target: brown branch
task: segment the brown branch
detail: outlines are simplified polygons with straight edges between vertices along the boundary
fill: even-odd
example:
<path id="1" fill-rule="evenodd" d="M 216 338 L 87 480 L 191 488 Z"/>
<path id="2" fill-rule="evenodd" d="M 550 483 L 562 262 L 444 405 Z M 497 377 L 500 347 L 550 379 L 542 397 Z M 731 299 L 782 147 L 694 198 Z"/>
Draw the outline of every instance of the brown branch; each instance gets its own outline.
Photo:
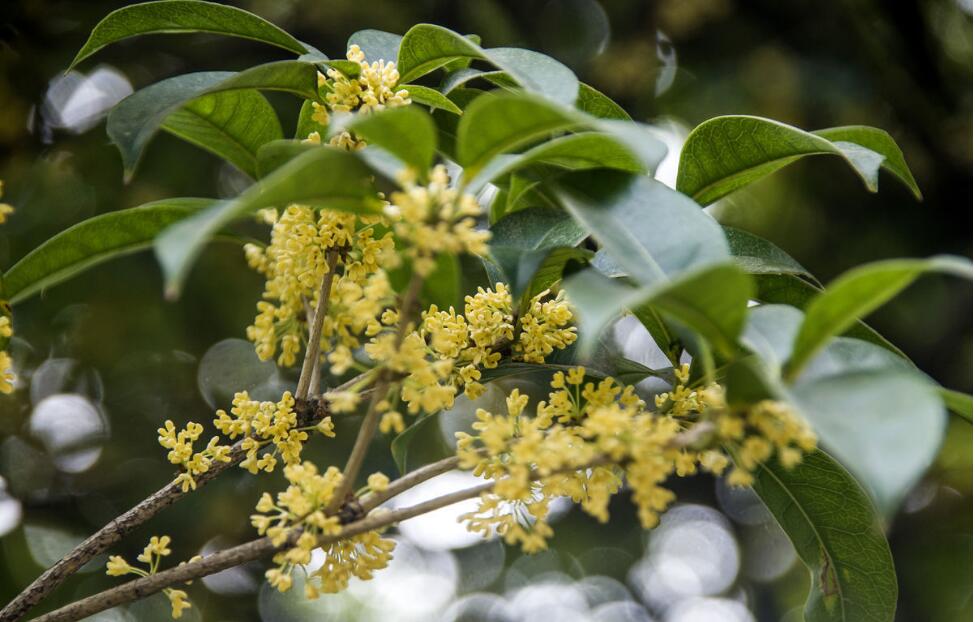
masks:
<path id="1" fill-rule="evenodd" d="M 363 498 L 360 502 L 361 510 L 367 513 L 386 501 L 419 484 L 456 468 L 459 462 L 459 457 L 452 456 L 431 464 L 426 465 L 415 470 L 390 483 L 385 491 L 375 492 Z"/>
<path id="2" fill-rule="evenodd" d="M 345 503 L 351 500 L 350 496 L 371 442 L 378 427 L 380 416 L 378 405 L 385 399 L 392 382 L 389 370 L 383 369 L 374 389 L 375 390 L 344 469 L 342 481 L 330 506 L 325 510 L 332 515 Z M 394 343 L 394 349 L 398 350 L 406 336 L 410 323 L 409 318 L 413 315 L 414 307 L 418 301 L 423 282 L 423 278 L 414 272 L 401 302 L 398 327 Z"/>
<path id="3" fill-rule="evenodd" d="M 219 572 L 223 570 L 265 557 L 279 550 L 265 537 L 209 555 L 197 561 L 188 563 L 142 578 L 137 579 L 73 603 L 37 618 L 34 622 L 72 622 L 114 607 L 141 599 L 171 586 Z M 446 506 L 478 496 L 493 487 L 494 482 L 487 482 L 477 486 L 441 496 L 407 508 L 377 513 L 345 526 L 339 535 L 319 538 L 319 546 L 325 546 L 339 540 L 370 531 L 383 528 Z"/>
<path id="4" fill-rule="evenodd" d="M 328 310 L 332 285 L 339 256 L 338 250 L 331 250 L 327 255 L 327 272 L 323 277 L 317 305 L 314 316 L 307 319 L 310 323 L 309 338 L 295 396 L 297 400 L 302 400 L 307 398 L 313 382 L 316 378 L 320 363 L 319 358 L 321 350 L 321 336 L 324 319 Z"/>

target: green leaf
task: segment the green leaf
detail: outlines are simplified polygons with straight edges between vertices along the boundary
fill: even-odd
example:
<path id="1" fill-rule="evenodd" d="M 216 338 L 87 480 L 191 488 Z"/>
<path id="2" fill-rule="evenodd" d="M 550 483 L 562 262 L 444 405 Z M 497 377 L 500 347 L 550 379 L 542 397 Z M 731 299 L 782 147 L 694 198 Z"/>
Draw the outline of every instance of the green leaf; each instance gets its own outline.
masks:
<path id="1" fill-rule="evenodd" d="M 453 453 L 444 441 L 439 430 L 438 414 L 423 415 L 392 440 L 390 448 L 394 460 L 401 474 L 405 474 L 419 467 L 447 456 Z"/>
<path id="2" fill-rule="evenodd" d="M 429 115 L 418 108 L 409 106 L 382 110 L 368 115 L 354 115 L 347 127 L 363 138 L 372 146 L 381 147 L 415 170 L 424 179 L 432 164 L 436 149 L 436 129 Z M 339 122 L 332 125 L 340 126 Z"/>
<path id="3" fill-rule="evenodd" d="M 284 138 L 275 110 L 259 92 L 251 90 L 224 92 L 206 95 L 190 102 L 166 118 L 161 128 L 226 160 L 254 179 L 257 175 L 257 152 L 261 146 L 271 141 Z"/>
<path id="4" fill-rule="evenodd" d="M 731 254 L 742 269 L 751 274 L 789 274 L 801 276 L 815 282 L 815 278 L 802 266 L 784 251 L 769 241 L 748 232 L 728 226 L 723 226 Z"/>
<path id="5" fill-rule="evenodd" d="M 829 140 L 842 149 L 851 144 L 867 149 L 884 157 L 881 167 L 898 177 L 905 186 L 909 188 L 918 200 L 922 199 L 922 194 L 905 160 L 902 152 L 891 136 L 884 130 L 867 126 L 844 126 L 815 131 L 813 133 Z M 876 180 L 872 183 L 876 187 Z"/>
<path id="6" fill-rule="evenodd" d="M 436 258 L 436 264 L 433 272 L 424 280 L 421 298 L 425 309 L 434 304 L 441 310 L 446 310 L 452 307 L 459 308 L 463 301 L 463 296 L 461 290 L 461 269 L 457 256 L 449 253 L 440 253 Z"/>
<path id="7" fill-rule="evenodd" d="M 484 60 L 504 71 L 524 88 L 559 102 L 571 105 L 576 101 L 579 88 L 577 79 L 570 69 L 550 57 L 533 51 L 516 48 L 484 49 L 470 39 L 443 27 L 429 24 L 420 24 L 411 28 L 404 36 L 399 46 L 397 67 L 401 75 L 401 82 L 406 83 L 444 66 L 457 58 L 468 58 Z"/>
<path id="8" fill-rule="evenodd" d="M 694 198 L 700 205 L 706 205 L 807 155 L 830 154 L 844 158 L 861 177 L 870 191 L 875 192 L 877 188 L 877 171 L 883 165 L 893 171 L 915 194 L 919 194 L 900 152 L 885 133 L 871 128 L 838 128 L 812 133 L 778 122 L 753 116 L 722 116 L 705 121 L 691 132 L 681 152 L 676 189 Z"/>
<path id="9" fill-rule="evenodd" d="M 646 167 L 631 151 L 611 135 L 587 132 L 564 136 L 552 139 L 522 153 L 495 157 L 468 185 L 469 191 L 475 192 L 488 183 L 525 167 L 540 164 L 568 170 L 580 170 L 598 168 L 614 169 L 637 173 L 646 171 Z"/>
<path id="10" fill-rule="evenodd" d="M 270 44 L 298 54 L 305 54 L 309 50 L 291 35 L 266 20 L 244 10 L 222 4 L 192 0 L 164 0 L 126 6 L 110 13 L 95 26 L 86 42 L 71 63 L 69 69 L 106 46 L 115 42 L 138 35 L 162 33 L 186 33 L 205 32 L 245 38 Z"/>
<path id="11" fill-rule="evenodd" d="M 687 197 L 647 177 L 610 171 L 572 173 L 561 180 L 556 193 L 567 211 L 596 238 L 606 253 L 611 257 L 635 280 L 646 285 L 658 284 L 693 268 L 726 260 L 730 257 L 725 236 L 720 226 L 695 203 Z"/>
<path id="12" fill-rule="evenodd" d="M 606 119 L 612 119 L 630 121 L 631 119 L 630 115 L 614 101 L 596 89 L 584 83 L 580 83 L 578 97 L 576 103 L 576 107 L 581 110 L 594 117 Z"/>
<path id="13" fill-rule="evenodd" d="M 523 294 L 526 301 L 549 287 L 561 278 L 563 269 L 568 262 L 574 260 L 585 261 L 592 255 L 589 251 L 573 248 L 587 237 L 586 232 L 562 210 L 551 208 L 535 208 L 521 211 L 503 218 L 492 226 L 491 254 L 505 275 L 515 301 L 522 299 Z"/>
<path id="14" fill-rule="evenodd" d="M 289 161 L 302 154 L 320 147 L 321 145 L 294 140 L 278 140 L 266 143 L 259 148 L 257 155 L 257 169 L 258 178 L 263 178 Z"/>
<path id="15" fill-rule="evenodd" d="M 203 72 L 187 74 L 167 79 L 140 90 L 121 101 L 109 114 L 107 125 L 108 135 L 120 150 L 127 178 L 131 176 L 146 146 L 158 129 L 170 115 L 190 101 L 205 95 L 228 91 L 252 89 L 285 91 L 310 99 L 317 99 L 317 69 L 313 63 L 293 61 L 281 61 L 254 67 L 239 73 L 221 72 Z"/>
<path id="16" fill-rule="evenodd" d="M 410 95 L 411 100 L 415 104 L 423 105 L 442 110 L 458 115 L 462 114 L 462 110 L 453 102 L 443 94 L 436 90 L 425 86 L 408 84 L 402 86 Z"/>
<path id="17" fill-rule="evenodd" d="M 81 272 L 110 259 L 149 248 L 158 233 L 174 223 L 214 204 L 216 200 L 196 198 L 173 198 L 146 204 L 142 206 L 103 214 L 76 224 L 52 237 L 37 247 L 10 268 L 4 277 L 5 294 L 12 304 L 18 303 Z"/>
<path id="18" fill-rule="evenodd" d="M 755 300 L 767 303 L 788 305 L 804 310 L 812 300 L 822 292 L 821 286 L 815 285 L 799 275 L 785 274 L 758 273 L 755 277 L 757 288 L 755 294 Z M 907 360 L 906 355 L 898 348 L 875 330 L 859 319 L 844 334 L 848 336 L 863 340 L 885 348 Z"/>
<path id="19" fill-rule="evenodd" d="M 318 132 L 320 136 L 327 136 L 328 125 L 323 125 L 312 118 L 315 111 L 311 100 L 305 100 L 300 109 L 295 132 L 294 138 L 301 140 L 307 139 L 310 134 L 314 132 Z"/>
<path id="20" fill-rule="evenodd" d="M 388 61 L 396 61 L 402 36 L 388 32 L 372 29 L 356 31 L 348 38 L 347 48 L 357 44 L 363 52 L 367 61 L 374 62 L 379 60 Z"/>
<path id="21" fill-rule="evenodd" d="M 791 390 L 792 397 L 815 430 L 822 444 L 834 454 L 870 491 L 884 515 L 891 516 L 906 494 L 933 461 L 941 444 L 945 425 L 945 412 L 935 386 L 916 371 L 889 369 L 848 369 L 838 374 L 821 376 L 797 384 Z"/>
<path id="22" fill-rule="evenodd" d="M 973 400 L 971 395 L 948 389 L 940 388 L 939 393 L 944 404 L 947 409 L 971 423 L 973 419 Z"/>
<path id="23" fill-rule="evenodd" d="M 866 494 L 853 477 L 823 451 L 817 451 L 806 456 L 802 463 L 789 471 L 774 461 L 760 466 L 755 475 L 754 489 L 791 541 L 798 555 L 810 572 L 811 586 L 803 618 L 808 622 L 893 622 L 898 590 L 892 556 L 879 520 Z"/>
<path id="24" fill-rule="evenodd" d="M 737 348 L 738 336 L 744 326 L 751 285 L 749 277 L 731 262 L 707 266 L 690 272 L 674 280 L 637 288 L 624 285 L 602 275 L 592 268 L 580 271 L 565 280 L 565 288 L 579 320 L 580 350 L 584 355 L 591 352 L 598 338 L 607 325 L 624 311 L 638 309 L 648 305 L 675 321 L 699 334 L 724 355 L 730 357 Z"/>
<path id="25" fill-rule="evenodd" d="M 839 276 L 808 305 L 804 322 L 796 338 L 788 374 L 794 378 L 808 360 L 833 336 L 840 334 L 855 323 L 857 319 L 868 314 L 889 300 L 923 274 L 929 272 L 943 272 L 965 278 L 972 278 L 972 268 L 970 260 L 948 256 L 938 256 L 928 259 L 903 259 L 879 261 L 855 268 Z"/>
<path id="26" fill-rule="evenodd" d="M 462 117 L 442 110 L 434 110 L 432 115 L 438 131 L 438 140 L 440 152 L 450 159 L 456 161 L 458 125 Z M 484 92 L 472 89 L 458 89 L 448 95 L 448 99 L 456 105 L 465 113 L 468 106 L 479 96 Z"/>
<path id="27" fill-rule="evenodd" d="M 299 203 L 360 213 L 377 213 L 381 206 L 373 186 L 371 170 L 356 155 L 324 145 L 295 157 L 255 184 L 235 199 L 219 203 L 166 229 L 156 240 L 155 250 L 165 276 L 167 297 L 176 297 L 190 268 L 203 247 L 214 234 L 232 221 L 267 207 L 283 207 L 291 203 Z"/>

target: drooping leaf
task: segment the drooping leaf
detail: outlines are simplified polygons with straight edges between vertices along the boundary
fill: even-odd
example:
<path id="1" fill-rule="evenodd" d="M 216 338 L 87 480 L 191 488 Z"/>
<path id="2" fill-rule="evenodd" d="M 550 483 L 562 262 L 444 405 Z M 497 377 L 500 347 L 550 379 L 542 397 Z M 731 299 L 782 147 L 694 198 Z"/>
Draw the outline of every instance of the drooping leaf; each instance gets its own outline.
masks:
<path id="1" fill-rule="evenodd" d="M 489 62 L 505 72 L 526 89 L 563 103 L 573 105 L 578 95 L 578 81 L 572 71 L 554 59 L 534 51 L 515 48 L 484 49 L 470 39 L 448 29 L 430 24 L 420 24 L 413 27 L 404 35 L 399 47 L 397 65 L 403 83 L 408 83 L 459 58 L 480 59 Z"/>
<path id="2" fill-rule="evenodd" d="M 886 131 L 877 128 L 866 126 L 844 126 L 819 130 L 812 133 L 829 140 L 839 147 L 844 149 L 848 145 L 853 145 L 868 149 L 873 152 L 883 156 L 881 167 L 898 177 L 902 183 L 912 191 L 916 199 L 920 200 L 922 195 L 898 145 Z M 876 187 L 876 180 L 872 183 Z"/>
<path id="3" fill-rule="evenodd" d="M 108 116 L 107 131 L 112 141 L 120 150 L 127 176 L 131 176 L 147 144 L 168 116 L 190 101 L 208 94 L 249 89 L 272 90 L 290 92 L 309 99 L 317 99 L 316 66 L 312 63 L 293 61 L 282 61 L 258 66 L 238 73 L 222 72 L 203 72 L 187 74 L 167 79 L 140 90 L 121 101 Z"/>
<path id="4" fill-rule="evenodd" d="M 38 246 L 19 261 L 4 275 L 5 294 L 12 304 L 16 304 L 81 272 L 110 259 L 151 247 L 154 238 L 167 227 L 214 204 L 216 200 L 197 198 L 173 198 L 149 203 L 142 206 L 103 214 L 79 223 L 59 233 Z"/>
<path id="5" fill-rule="evenodd" d="M 801 464 L 789 471 L 773 461 L 759 467 L 755 475 L 754 489 L 791 541 L 798 555 L 810 572 L 810 592 L 805 606 L 804 619 L 808 622 L 893 622 L 898 590 L 891 552 L 879 520 L 868 497 L 855 479 L 823 451 L 817 451 L 806 456 Z"/>
<path id="6" fill-rule="evenodd" d="M 941 272 L 971 279 L 972 267 L 970 260 L 948 256 L 939 256 L 928 259 L 904 259 L 879 261 L 855 268 L 838 277 L 808 305 L 804 322 L 797 336 L 789 366 L 792 378 L 801 370 L 803 366 L 832 336 L 840 334 L 854 324 L 856 320 L 868 314 L 889 300 L 923 274 L 929 272 Z"/>
<path id="7" fill-rule="evenodd" d="M 235 199 L 219 203 L 166 229 L 156 240 L 155 250 L 165 275 L 167 296 L 177 296 L 192 264 L 208 240 L 218 231 L 231 222 L 265 207 L 283 207 L 291 203 L 308 204 L 361 213 L 376 213 L 381 207 L 372 183 L 370 169 L 357 157 L 351 153 L 326 146 L 322 146 L 295 157 L 275 170 Z"/>
<path id="8" fill-rule="evenodd" d="M 646 285 L 658 284 L 693 268 L 727 260 L 730 256 L 727 242 L 720 226 L 687 197 L 647 177 L 612 171 L 584 172 L 570 174 L 560 181 L 557 194 L 567 211 L 600 242 L 603 250 L 610 256 L 635 280 Z"/>
<path id="9" fill-rule="evenodd" d="M 755 277 L 756 286 L 755 299 L 765 303 L 790 305 L 799 309 L 804 309 L 823 291 L 820 286 L 815 285 L 806 278 L 795 274 L 784 274 L 758 273 Z M 845 331 L 844 335 L 864 340 L 882 347 L 906 359 L 906 355 L 898 348 L 875 330 L 861 320 L 857 320 L 850 328 Z"/>
<path id="10" fill-rule="evenodd" d="M 791 395 L 815 430 L 823 446 L 845 465 L 870 492 L 885 515 L 890 516 L 932 462 L 942 442 L 945 424 L 945 412 L 935 386 L 916 371 L 889 369 L 850 370 L 797 383 L 791 390 Z"/>
<path id="11" fill-rule="evenodd" d="M 356 115 L 347 126 L 371 145 L 381 147 L 415 170 L 423 178 L 431 166 L 436 149 L 436 129 L 429 115 L 416 107 L 403 106 L 380 111 L 367 115 Z"/>
<path id="12" fill-rule="evenodd" d="M 163 129 L 228 161 L 253 178 L 257 177 L 257 153 L 259 148 L 266 143 L 284 138 L 275 110 L 259 92 L 251 90 L 243 90 L 209 94 L 191 101 L 168 116 L 162 124 Z"/>
<path id="13" fill-rule="evenodd" d="M 715 264 L 685 273 L 671 281 L 665 280 L 651 286 L 631 287 L 606 277 L 591 268 L 580 271 L 565 280 L 565 286 L 578 318 L 580 338 L 580 350 L 583 355 L 591 353 L 599 336 L 608 324 L 626 310 L 638 309 L 649 306 L 695 332 L 726 356 L 731 356 L 737 348 L 738 336 L 744 325 L 751 288 L 749 277 L 732 263 Z"/>
<path id="14" fill-rule="evenodd" d="M 408 84 L 401 87 L 409 93 L 413 103 L 426 106 L 437 109 L 443 110 L 458 115 L 462 114 L 462 110 L 453 102 L 437 90 L 425 86 Z"/>
<path id="15" fill-rule="evenodd" d="M 870 128 L 838 128 L 812 133 L 775 121 L 751 116 L 721 116 L 706 121 L 692 131 L 682 149 L 676 188 L 704 206 L 807 155 L 830 154 L 844 158 L 864 181 L 870 191 L 877 190 L 877 172 L 882 165 L 890 169 L 918 196 L 919 191 L 904 163 L 902 155 L 887 135 L 886 141 Z"/>
<path id="16" fill-rule="evenodd" d="M 373 29 L 365 29 L 354 33 L 348 38 L 347 48 L 354 44 L 359 46 L 366 58 L 370 63 L 381 60 L 386 61 L 396 61 L 398 56 L 400 43 L 402 39 L 401 35 Z"/>
<path id="17" fill-rule="evenodd" d="M 270 44 L 298 54 L 305 54 L 309 49 L 288 33 L 260 17 L 244 10 L 223 4 L 193 0 L 162 0 L 126 6 L 111 12 L 95 26 L 86 42 L 71 63 L 69 69 L 109 44 L 134 36 L 159 33 L 184 33 L 205 32 L 245 38 Z"/>

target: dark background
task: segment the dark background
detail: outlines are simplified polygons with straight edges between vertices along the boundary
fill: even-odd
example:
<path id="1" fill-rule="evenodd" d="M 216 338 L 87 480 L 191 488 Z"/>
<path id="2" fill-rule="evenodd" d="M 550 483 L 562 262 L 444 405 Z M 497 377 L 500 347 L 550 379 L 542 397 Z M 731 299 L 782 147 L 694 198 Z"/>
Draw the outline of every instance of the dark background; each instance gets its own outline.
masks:
<path id="1" fill-rule="evenodd" d="M 885 128 L 899 142 L 925 196 L 920 204 L 891 177 L 882 175 L 880 193 L 868 194 L 843 162 L 829 158 L 809 158 L 735 195 L 714 210 L 719 219 L 770 238 L 826 282 L 850 266 L 880 258 L 972 253 L 972 18 L 967 0 L 794 2 L 715 0 L 610 0 L 490 1 L 253 1 L 234 3 L 262 15 L 335 58 L 343 55 L 347 35 L 365 27 L 400 33 L 423 20 L 481 36 L 486 46 L 518 45 L 549 53 L 572 67 L 581 78 L 619 101 L 636 119 L 683 131 L 716 114 L 755 114 L 811 129 L 862 123 Z M 245 269 L 238 248 L 217 246 L 203 255 L 180 302 L 163 302 L 158 268 L 149 253 L 104 265 L 17 307 L 15 355 L 26 382 L 13 398 L 0 398 L 0 473 L 6 482 L 6 499 L 21 502 L 25 520 L 61 533 L 87 534 L 171 476 L 153 432 L 164 419 L 208 421 L 212 409 L 201 396 L 197 376 L 200 359 L 219 340 L 242 336 L 260 292 L 260 279 Z M 242 179 L 202 151 L 163 135 L 155 138 L 133 183 L 123 185 L 120 160 L 100 124 L 85 132 L 57 127 L 56 106 L 44 99 L 98 20 L 122 2 L 1 0 L 0 16 L 0 176 L 18 213 L 0 229 L 0 267 L 8 267 L 41 241 L 83 218 L 169 196 L 221 196 L 240 190 Z M 891 524 L 891 538 L 901 582 L 900 620 L 962 620 L 971 618 L 971 426 L 953 419 L 944 452 L 906 511 Z M 972 387 L 972 293 L 970 283 L 928 276 L 871 318 L 869 322 L 945 386 L 969 392 Z M 273 48 L 236 39 L 181 35 L 133 39 L 104 50 L 78 68 L 85 75 L 106 64 L 121 72 L 136 89 L 185 71 L 234 70 L 284 56 Z M 170 532 L 178 539 L 176 554 L 188 557 L 217 532 L 232 540 L 250 537 L 250 528 L 241 518 L 257 495 L 256 484 L 230 477 L 159 517 L 120 548 L 134 552 L 148 533 Z M 41 397 L 66 393 L 84 394 L 108 423 L 111 438 L 92 467 L 73 474 L 60 469 L 51 448 L 29 432 L 31 415 Z M 778 620 L 803 599 L 805 572 L 797 566 L 772 584 L 739 583 L 757 620 Z M 6 601 L 42 569 L 28 544 L 38 534 L 19 526 L 0 541 L 0 600 Z M 611 529 L 594 532 L 588 520 L 571 512 L 559 527 L 558 551 L 573 551 L 599 538 L 611 541 L 632 528 L 631 511 L 621 502 Z M 194 586 L 190 594 L 205 610 L 204 619 L 257 619 L 253 596 L 231 599 Z M 95 571 L 61 589 L 59 599 L 112 583 Z M 714 484 L 694 480 L 685 492 L 698 502 L 713 503 Z M 272 94 L 285 128 L 294 127 L 295 101 Z"/>

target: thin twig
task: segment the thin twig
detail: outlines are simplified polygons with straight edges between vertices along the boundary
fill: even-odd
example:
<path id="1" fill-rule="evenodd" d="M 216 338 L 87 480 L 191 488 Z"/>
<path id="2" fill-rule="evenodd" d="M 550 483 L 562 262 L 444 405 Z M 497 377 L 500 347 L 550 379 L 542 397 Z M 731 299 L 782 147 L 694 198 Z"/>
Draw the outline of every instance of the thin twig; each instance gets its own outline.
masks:
<path id="1" fill-rule="evenodd" d="M 184 492 L 180 485 L 170 482 L 151 495 L 105 525 L 39 576 L 0 611 L 0 622 L 15 622 L 75 573 L 90 560 L 121 540 L 127 534 L 153 517 L 167 507 L 193 491 Z M 221 474 L 242 461 L 246 454 L 242 447 L 243 439 L 233 445 L 229 456 L 231 461 L 212 464 L 209 470 L 195 477 L 198 489 Z M 361 374 L 343 384 L 339 389 L 354 385 L 363 379 Z M 314 418 L 328 414 L 326 404 L 324 409 L 315 410 Z"/>
<path id="2" fill-rule="evenodd" d="M 362 510 L 367 513 L 386 501 L 419 484 L 456 468 L 459 462 L 459 457 L 452 456 L 419 468 L 391 482 L 383 492 L 375 492 L 363 498 L 360 503 Z"/>
<path id="3" fill-rule="evenodd" d="M 348 500 L 378 426 L 380 417 L 379 405 L 385 398 L 391 384 L 391 375 L 388 370 L 384 369 L 376 383 L 373 395 L 344 469 L 341 483 L 330 505 L 326 510 L 328 514 L 333 514 Z M 413 314 L 413 308 L 418 300 L 423 281 L 420 275 L 414 272 L 401 302 L 398 327 L 394 343 L 394 350 L 398 350 L 406 336 L 410 323 L 410 318 Z"/>
<path id="4" fill-rule="evenodd" d="M 317 305 L 314 317 L 308 319 L 310 323 L 309 338 L 295 396 L 297 400 L 304 400 L 308 396 L 313 380 L 316 375 L 315 370 L 321 365 L 319 360 L 321 336 L 324 319 L 327 314 L 331 290 L 339 255 L 338 250 L 330 250 L 327 256 L 327 272 L 323 277 Z"/>
<path id="5" fill-rule="evenodd" d="M 232 567 L 265 557 L 279 550 L 265 537 L 209 555 L 197 561 L 188 563 L 142 578 L 137 579 L 78 601 L 37 618 L 34 622 L 72 622 L 108 609 L 146 597 L 168 587 L 213 574 Z M 446 506 L 478 496 L 492 488 L 495 482 L 487 482 L 480 485 L 438 497 L 407 508 L 380 512 L 345 526 L 339 535 L 320 537 L 319 546 L 325 546 L 339 540 L 370 531 L 383 528 Z"/>

